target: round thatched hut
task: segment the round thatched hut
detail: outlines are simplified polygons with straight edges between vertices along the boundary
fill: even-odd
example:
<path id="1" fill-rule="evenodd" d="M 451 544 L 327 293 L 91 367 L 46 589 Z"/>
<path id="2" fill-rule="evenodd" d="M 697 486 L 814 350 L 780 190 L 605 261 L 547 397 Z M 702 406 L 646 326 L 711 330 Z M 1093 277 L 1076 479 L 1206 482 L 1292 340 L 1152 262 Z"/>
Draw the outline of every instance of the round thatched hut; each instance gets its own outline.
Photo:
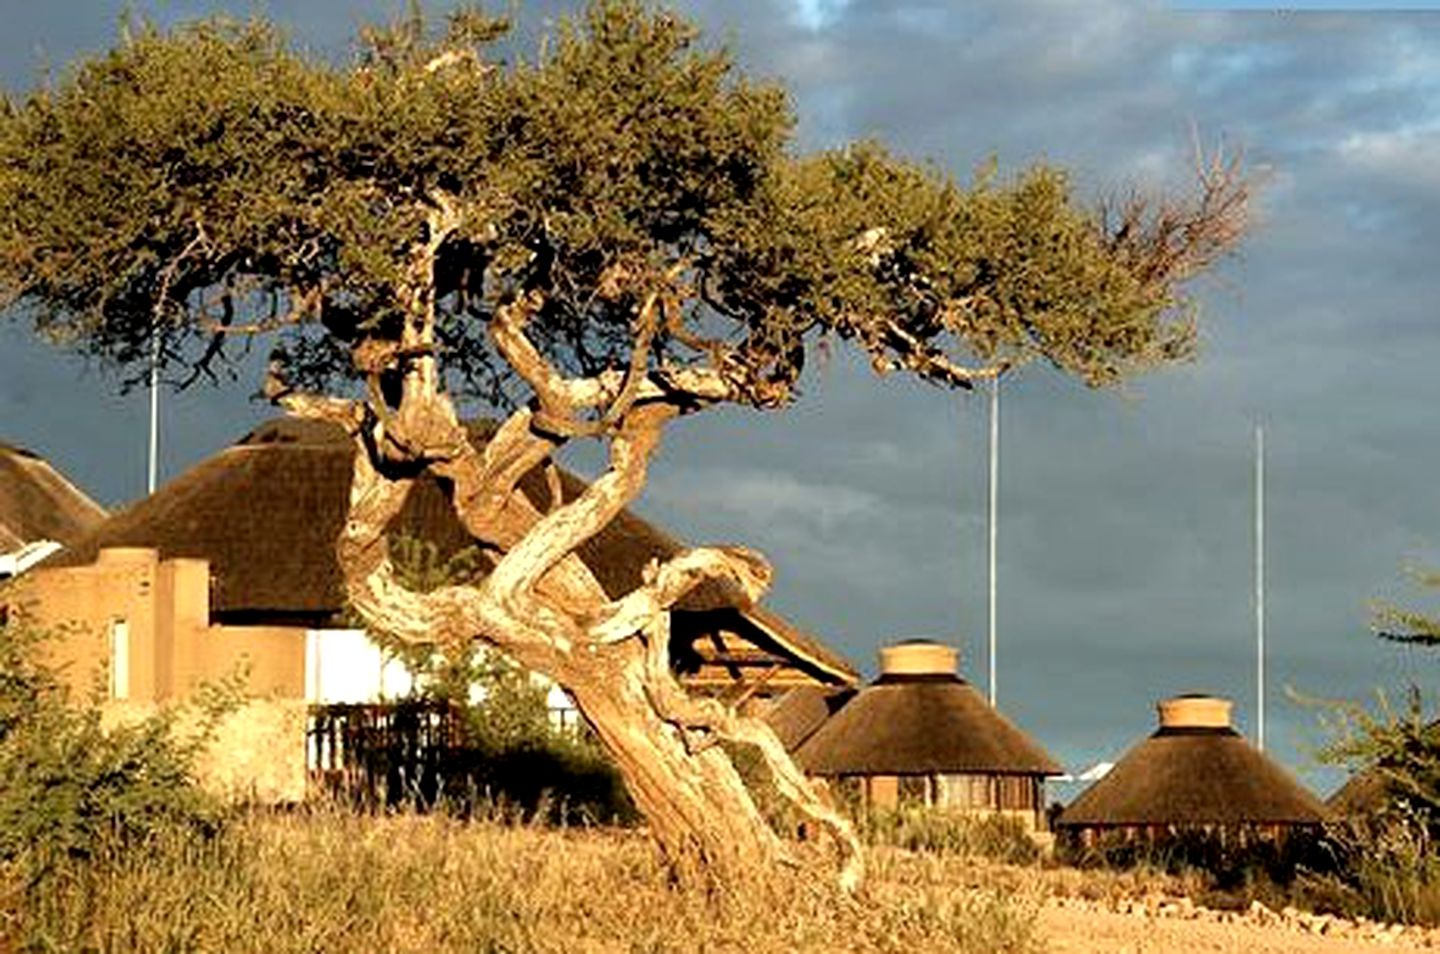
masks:
<path id="1" fill-rule="evenodd" d="M 990 706 L 983 697 L 957 674 L 957 650 L 935 642 L 915 639 L 880 650 L 880 678 L 847 700 L 799 743 L 794 756 L 809 774 L 830 778 L 840 790 L 867 806 L 886 807 L 909 805 L 944 807 L 978 813 L 1011 815 L 1036 828 L 1043 824 L 1044 778 L 1062 773 L 1058 764 L 1037 744 Z"/>
<path id="2" fill-rule="evenodd" d="M 1057 834 L 1071 843 L 1092 844 L 1104 836 L 1155 841 L 1186 832 L 1206 834 L 1228 842 L 1278 838 L 1296 829 L 1314 829 L 1330 818 L 1325 806 L 1281 767 L 1250 745 L 1231 725 L 1231 701 L 1207 695 L 1186 695 L 1159 702 L 1159 729 L 1127 753 L 1104 778 L 1096 782 L 1063 811 L 1055 823 Z"/>

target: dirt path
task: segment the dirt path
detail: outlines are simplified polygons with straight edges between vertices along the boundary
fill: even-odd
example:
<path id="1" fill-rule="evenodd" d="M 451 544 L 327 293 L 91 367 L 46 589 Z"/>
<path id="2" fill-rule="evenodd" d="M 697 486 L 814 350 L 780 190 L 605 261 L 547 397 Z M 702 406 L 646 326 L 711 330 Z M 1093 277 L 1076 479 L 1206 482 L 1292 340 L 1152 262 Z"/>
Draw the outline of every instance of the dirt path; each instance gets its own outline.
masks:
<path id="1" fill-rule="evenodd" d="M 1041 908 L 1036 926 L 1041 950 L 1058 954 L 1157 954 L 1168 951 L 1189 954 L 1337 954 L 1341 952 L 1428 951 L 1440 949 L 1435 933 L 1373 924 L 1355 924 L 1330 919 L 1258 910 L 1248 915 L 1215 912 L 1174 904 L 1164 911 L 1136 903 L 1128 910 L 1114 910 L 1095 901 L 1051 897 Z"/>

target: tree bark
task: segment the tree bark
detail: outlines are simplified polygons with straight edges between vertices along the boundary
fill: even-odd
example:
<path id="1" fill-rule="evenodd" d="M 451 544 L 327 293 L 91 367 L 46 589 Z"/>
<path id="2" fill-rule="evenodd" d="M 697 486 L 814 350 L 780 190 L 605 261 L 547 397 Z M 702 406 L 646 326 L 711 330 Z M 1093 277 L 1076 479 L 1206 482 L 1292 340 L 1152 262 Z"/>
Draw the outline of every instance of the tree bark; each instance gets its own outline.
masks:
<path id="1" fill-rule="evenodd" d="M 478 638 L 564 688 L 609 751 L 659 846 L 680 875 L 726 880 L 789 857 L 786 845 L 764 818 L 721 742 L 753 746 L 765 762 L 779 794 L 830 835 L 842 856 L 840 882 L 848 890 L 858 886 L 863 861 L 852 828 L 795 766 L 769 727 L 712 699 L 691 697 L 675 678 L 669 660 L 670 610 L 694 588 L 708 581 L 720 582 L 741 609 L 759 598 L 770 582 L 770 566 L 757 555 L 740 549 L 695 548 L 646 568 L 641 586 L 611 601 L 576 552 L 609 524 L 641 493 L 664 426 L 680 414 L 724 399 L 733 382 L 715 368 L 647 369 L 642 357 L 626 373 L 568 380 L 549 365 L 524 335 L 524 325 L 539 303 L 529 296 L 501 309 L 491 327 L 495 346 L 536 393 L 536 409 L 515 412 L 482 450 L 472 445 L 441 385 L 434 352 L 433 262 L 436 251 L 462 215 L 444 196 L 436 198 L 426 239 L 416 249 L 407 321 L 397 346 L 380 351 L 387 368 L 404 374 L 398 408 L 385 406 L 375 362 L 362 369 L 372 376 L 370 404 L 286 393 L 279 401 L 296 414 L 339 421 L 356 439 L 349 514 L 336 548 L 350 602 L 370 626 L 405 641 L 454 646 Z M 485 579 L 419 594 L 401 584 L 390 561 L 386 533 L 419 473 L 428 471 L 449 481 L 457 517 L 497 560 Z M 519 481 L 536 466 L 553 466 L 552 455 L 572 435 L 600 437 L 609 444 L 609 467 L 576 498 L 537 509 L 519 489 Z M 658 294 L 651 293 L 637 318 L 640 353 L 653 335 Z"/>
<path id="2" fill-rule="evenodd" d="M 656 843 L 681 877 L 734 880 L 756 865 L 772 865 L 785 857 L 783 845 L 762 816 L 723 748 L 717 745 L 692 752 L 685 742 L 684 730 L 660 718 L 648 696 L 640 653 L 629 652 L 614 672 L 573 679 L 567 689 L 616 764 Z"/>

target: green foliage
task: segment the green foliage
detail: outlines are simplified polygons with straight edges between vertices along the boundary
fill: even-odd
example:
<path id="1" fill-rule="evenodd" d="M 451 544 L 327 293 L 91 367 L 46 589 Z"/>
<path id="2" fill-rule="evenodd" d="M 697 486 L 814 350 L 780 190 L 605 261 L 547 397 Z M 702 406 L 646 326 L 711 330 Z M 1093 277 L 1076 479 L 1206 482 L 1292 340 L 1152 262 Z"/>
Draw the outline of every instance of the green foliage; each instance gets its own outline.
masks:
<path id="1" fill-rule="evenodd" d="M 1383 691 L 1377 692 L 1375 710 L 1354 703 L 1335 704 L 1323 719 L 1331 738 L 1316 754 L 1322 763 L 1344 766 L 1368 779 L 1368 812 L 1373 820 L 1382 821 L 1391 816 L 1406 826 L 1417 825 L 1429 832 L 1431 837 L 1440 837 L 1440 728 L 1419 687 L 1412 686 L 1406 691 L 1403 707 L 1398 710 Z"/>
<path id="2" fill-rule="evenodd" d="M 527 671 L 493 651 L 481 650 L 476 662 L 468 668 L 471 680 L 466 686 L 467 695 L 448 698 L 462 712 L 461 750 L 452 754 L 444 796 L 468 812 L 474 797 L 519 809 L 527 817 L 538 815 L 555 821 L 632 823 L 638 817 L 616 767 L 587 725 L 562 730 L 551 723 L 546 690 Z"/>
<path id="3" fill-rule="evenodd" d="M 418 15 L 364 33 L 358 58 L 336 64 L 296 50 L 267 22 L 201 21 L 169 31 L 141 27 L 108 53 L 76 62 L 49 86 L 8 100 L 0 114 L 0 299 L 17 304 L 40 328 L 138 374 L 158 329 L 167 367 L 198 375 L 223 357 L 227 332 L 248 321 L 280 334 L 278 350 L 296 384 L 330 387 L 355 374 L 346 354 L 363 341 L 396 341 L 403 314 L 434 300 L 446 371 L 457 391 L 503 404 L 509 375 L 484 332 L 496 308 L 524 291 L 543 294 L 543 308 L 528 333 L 559 369 L 589 373 L 630 364 L 638 304 L 666 273 L 681 273 L 689 289 L 649 348 L 651 362 L 704 363 L 723 350 L 756 384 L 748 400 L 765 405 L 790 399 L 808 348 L 829 335 L 859 344 L 881 369 L 899 368 L 954 386 L 931 358 L 943 352 L 1016 362 L 1042 358 L 1097 385 L 1191 353 L 1194 328 L 1179 285 L 1238 239 L 1244 190 L 1233 178 L 1194 205 L 1133 206 L 1117 219 L 1076 203 L 1064 173 L 1040 166 L 1007 183 L 987 174 L 971 187 L 868 143 L 805 156 L 793 150 L 791 108 L 781 88 L 745 78 L 726 51 L 702 45 L 692 24 L 640 0 L 593 0 L 579 16 L 563 19 L 535 57 L 501 61 L 488 54 L 506 24 L 465 8 L 435 34 Z M 433 272 L 416 273 L 413 254 L 429 213 L 448 203 L 463 219 L 437 251 Z"/>
<path id="4" fill-rule="evenodd" d="M 1331 738 L 1317 753 L 1321 762 L 1349 767 L 1356 790 L 1351 817 L 1337 822 L 1330 835 L 1336 859 L 1335 872 L 1313 882 L 1314 890 L 1327 893 L 1341 909 L 1380 919 L 1430 924 L 1440 923 L 1440 754 L 1440 728 L 1419 687 L 1411 686 L 1398 708 L 1383 691 L 1378 692 L 1374 709 L 1355 703 L 1335 704 L 1323 718 Z"/>
<path id="5" fill-rule="evenodd" d="M 205 728 L 180 740 L 174 731 L 174 713 L 164 712 L 110 726 L 105 726 L 99 701 L 73 706 L 51 672 L 37 659 L 44 637 L 14 618 L 0 626 L 0 796 L 0 863 L 16 865 L 38 879 L 63 858 L 89 858 L 109 845 L 130 845 L 178 828 L 211 833 L 221 820 L 220 806 L 194 786 L 190 771 L 195 757 L 208 738 Z M 208 725 L 228 706 L 224 693 L 214 694 Z"/>

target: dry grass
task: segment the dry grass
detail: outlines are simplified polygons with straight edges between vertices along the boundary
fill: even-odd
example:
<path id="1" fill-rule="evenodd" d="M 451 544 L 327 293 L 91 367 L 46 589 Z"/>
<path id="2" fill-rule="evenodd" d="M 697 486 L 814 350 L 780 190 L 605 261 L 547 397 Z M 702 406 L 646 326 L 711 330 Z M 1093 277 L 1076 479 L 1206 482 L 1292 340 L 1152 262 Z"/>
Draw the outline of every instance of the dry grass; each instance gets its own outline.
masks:
<path id="1" fill-rule="evenodd" d="M 209 844 L 179 837 L 89 863 L 70 863 L 29 891 L 9 878 L 3 885 L 0 949 L 126 951 L 316 952 L 521 951 L 1024 951 L 1030 950 L 1039 892 L 1021 877 L 1004 886 L 972 887 L 963 859 L 877 851 L 864 896 L 848 899 L 805 871 L 758 872 L 744 890 L 719 893 L 674 886 L 643 835 L 614 831 L 558 831 L 489 821 L 464 823 L 438 816 L 361 817 L 323 813 L 245 819 Z"/>

